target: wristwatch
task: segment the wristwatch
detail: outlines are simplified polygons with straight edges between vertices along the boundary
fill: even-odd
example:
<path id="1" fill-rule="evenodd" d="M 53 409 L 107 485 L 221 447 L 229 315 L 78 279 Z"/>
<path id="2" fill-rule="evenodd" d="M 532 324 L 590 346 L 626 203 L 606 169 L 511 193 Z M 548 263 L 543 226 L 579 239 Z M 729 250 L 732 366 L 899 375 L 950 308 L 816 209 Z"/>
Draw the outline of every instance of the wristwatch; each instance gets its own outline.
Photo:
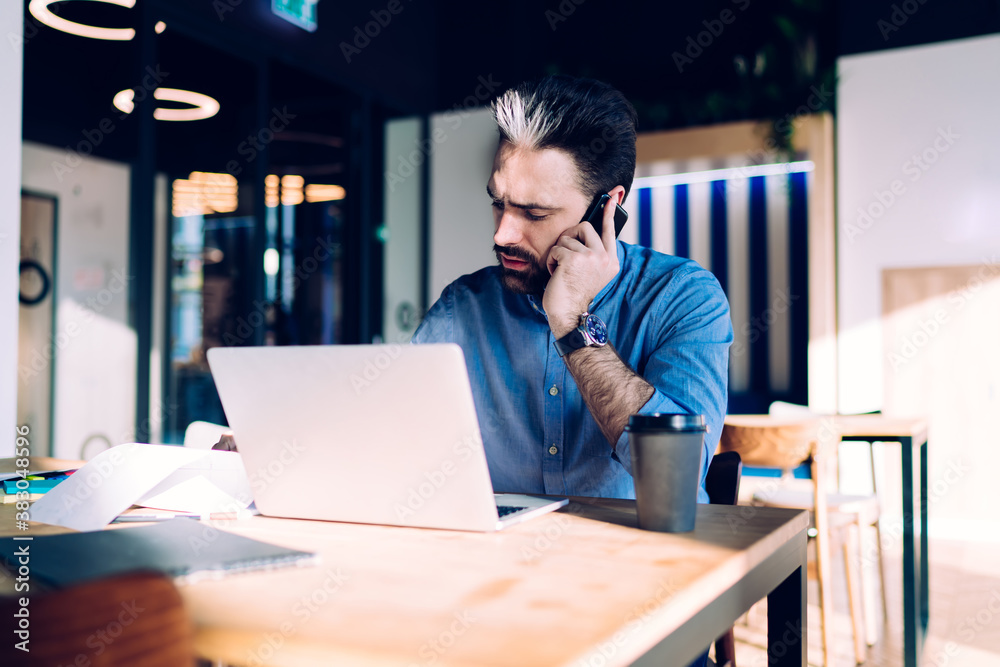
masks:
<path id="1" fill-rule="evenodd" d="M 584 312 L 580 317 L 580 323 L 578 327 L 553 343 L 561 357 L 580 348 L 589 346 L 602 347 L 608 343 L 608 336 L 606 324 L 595 314 Z"/>

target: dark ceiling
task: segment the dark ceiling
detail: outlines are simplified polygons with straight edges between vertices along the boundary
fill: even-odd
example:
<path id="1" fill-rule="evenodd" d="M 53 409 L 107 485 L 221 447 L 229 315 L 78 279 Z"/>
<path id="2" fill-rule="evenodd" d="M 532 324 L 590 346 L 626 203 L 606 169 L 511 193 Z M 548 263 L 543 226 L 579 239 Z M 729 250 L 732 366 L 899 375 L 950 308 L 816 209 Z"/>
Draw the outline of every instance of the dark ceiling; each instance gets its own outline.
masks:
<path id="1" fill-rule="evenodd" d="M 258 125 L 254 115 L 259 65 L 268 67 L 269 98 L 276 114 L 295 114 L 295 131 L 321 137 L 343 137 L 350 132 L 350 114 L 366 97 L 378 117 L 427 112 L 475 103 L 485 81 L 497 89 L 552 72 L 601 78 L 620 88 L 638 108 L 642 131 L 721 121 L 779 116 L 797 109 L 816 86 L 832 88 L 836 56 L 1000 31 L 1000 0 L 900 0 L 872 2 L 867 0 L 708 0 L 701 2 L 627 2 L 608 0 L 516 0 L 500 3 L 447 0 L 318 0 L 318 30 L 311 34 L 271 14 L 271 0 L 139 0 L 168 26 L 154 41 L 165 87 L 188 88 L 213 95 L 223 104 L 217 117 L 193 123 L 157 123 L 157 158 L 164 168 L 182 170 L 195 163 L 204 169 L 221 169 L 230 158 L 250 162 L 247 138 Z M 138 84 L 136 43 L 102 41 L 67 35 L 38 24 L 26 13 L 24 116 L 24 138 L 74 150 L 92 149 L 97 155 L 128 161 L 136 144 L 133 121 L 112 108 L 114 92 Z M 134 26 L 139 11 L 90 2 L 60 2 L 52 10 L 71 20 L 112 27 Z M 273 163 L 328 165 L 343 159 L 329 140 L 273 144 Z M 823 106 L 833 110 L 832 94 Z"/>

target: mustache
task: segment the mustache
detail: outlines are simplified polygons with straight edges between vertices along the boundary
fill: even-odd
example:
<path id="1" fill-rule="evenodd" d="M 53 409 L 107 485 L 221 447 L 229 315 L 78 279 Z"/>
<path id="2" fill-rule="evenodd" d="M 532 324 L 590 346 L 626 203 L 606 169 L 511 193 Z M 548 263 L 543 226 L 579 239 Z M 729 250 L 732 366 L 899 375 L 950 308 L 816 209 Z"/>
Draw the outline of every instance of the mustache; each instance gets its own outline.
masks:
<path id="1" fill-rule="evenodd" d="M 500 246 L 495 244 L 493 248 L 494 252 L 499 256 L 501 253 L 513 259 L 529 262 L 535 262 L 536 258 L 526 250 L 516 246 Z"/>

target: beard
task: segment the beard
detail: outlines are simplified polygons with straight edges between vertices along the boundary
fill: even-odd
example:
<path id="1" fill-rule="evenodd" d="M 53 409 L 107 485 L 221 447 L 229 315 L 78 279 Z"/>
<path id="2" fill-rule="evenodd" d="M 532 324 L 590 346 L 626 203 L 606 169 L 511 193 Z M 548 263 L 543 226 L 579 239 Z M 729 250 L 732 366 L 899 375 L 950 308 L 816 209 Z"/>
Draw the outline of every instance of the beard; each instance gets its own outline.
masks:
<path id="1" fill-rule="evenodd" d="M 502 285 L 506 290 L 518 294 L 526 294 L 541 295 L 544 291 L 550 277 L 547 267 L 541 263 L 540 259 L 534 257 L 527 251 L 516 246 L 508 246 L 502 247 L 494 244 L 494 251 L 500 264 Z M 503 266 L 500 256 L 501 253 L 511 258 L 527 262 L 527 267 L 521 270 L 509 269 Z"/>

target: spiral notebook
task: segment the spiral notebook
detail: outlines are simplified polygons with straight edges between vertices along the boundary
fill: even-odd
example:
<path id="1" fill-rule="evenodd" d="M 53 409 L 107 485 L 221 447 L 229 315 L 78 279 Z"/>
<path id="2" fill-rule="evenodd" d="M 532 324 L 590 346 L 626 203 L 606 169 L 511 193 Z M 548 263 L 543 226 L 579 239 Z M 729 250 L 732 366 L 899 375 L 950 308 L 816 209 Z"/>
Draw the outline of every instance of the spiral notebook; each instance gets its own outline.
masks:
<path id="1" fill-rule="evenodd" d="M 193 519 L 177 518 L 151 525 L 109 530 L 41 536 L 36 536 L 29 540 L 11 537 L 0 538 L 0 558 L 15 572 L 26 548 L 32 578 L 56 588 L 61 588 L 92 580 L 131 572 L 154 571 L 173 577 L 181 584 L 204 578 L 215 578 L 235 573 L 290 566 L 311 565 L 319 561 L 315 553 L 295 550 L 230 533 Z"/>

